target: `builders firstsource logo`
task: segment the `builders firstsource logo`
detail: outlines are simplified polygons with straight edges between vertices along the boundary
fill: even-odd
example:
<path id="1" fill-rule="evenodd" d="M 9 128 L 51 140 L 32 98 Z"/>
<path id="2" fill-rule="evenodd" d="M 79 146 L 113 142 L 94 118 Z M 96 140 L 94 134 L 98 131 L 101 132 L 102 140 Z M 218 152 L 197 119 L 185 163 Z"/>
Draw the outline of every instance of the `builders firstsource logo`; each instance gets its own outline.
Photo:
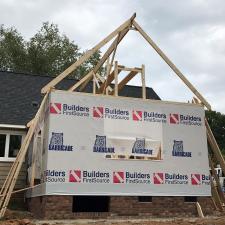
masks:
<path id="1" fill-rule="evenodd" d="M 110 119 L 125 120 L 129 120 L 129 112 L 128 110 L 124 110 L 117 108 L 113 108 L 98 106 L 94 106 L 93 109 L 93 117 L 97 119 L 103 118 Z"/>
<path id="2" fill-rule="evenodd" d="M 116 184 L 124 184 L 122 183 L 129 184 L 151 184 L 151 175 L 149 173 L 135 172 L 131 172 L 125 171 L 127 172 L 121 171 L 116 171 L 114 172 L 113 173 L 113 183 Z"/>
<path id="3" fill-rule="evenodd" d="M 198 185 L 210 185 L 210 175 L 200 174 L 191 174 L 191 184 L 195 186 Z"/>
<path id="4" fill-rule="evenodd" d="M 153 122 L 164 123 L 168 122 L 166 120 L 166 114 L 157 112 L 150 112 L 137 110 L 133 110 L 132 113 L 132 117 L 133 121 L 138 121 Z"/>
<path id="5" fill-rule="evenodd" d="M 65 182 L 66 172 L 62 170 L 47 170 L 45 171 L 44 172 L 43 180 L 44 182 L 53 183 L 63 183 Z"/>
<path id="6" fill-rule="evenodd" d="M 188 175 L 186 174 L 182 174 L 176 173 L 178 174 L 172 173 L 163 173 L 159 172 L 161 173 L 155 173 L 153 174 L 153 178 L 154 184 L 173 184 L 171 185 L 178 184 L 188 184 Z"/>
<path id="7" fill-rule="evenodd" d="M 88 117 L 89 115 L 89 107 L 77 105 L 61 103 L 50 103 L 50 113 L 53 114 L 61 114 L 69 116 L 73 116 Z"/>
<path id="8" fill-rule="evenodd" d="M 50 103 L 50 113 L 53 114 L 61 114 L 62 104 L 60 103 Z"/>
<path id="9" fill-rule="evenodd" d="M 79 169 L 77 170 L 70 170 L 69 173 L 69 182 L 76 183 L 98 183 L 103 184 L 110 183 L 110 176 L 109 172 L 93 171 L 83 170 L 79 170 Z"/>
<path id="10" fill-rule="evenodd" d="M 200 126 L 202 125 L 202 121 L 201 117 L 192 115 L 186 115 L 175 113 L 170 113 L 169 120 L 170 124 L 176 124 L 189 125 Z"/>
<path id="11" fill-rule="evenodd" d="M 133 110 L 132 113 L 132 117 L 133 121 L 142 121 L 142 111 L 137 110 Z"/>

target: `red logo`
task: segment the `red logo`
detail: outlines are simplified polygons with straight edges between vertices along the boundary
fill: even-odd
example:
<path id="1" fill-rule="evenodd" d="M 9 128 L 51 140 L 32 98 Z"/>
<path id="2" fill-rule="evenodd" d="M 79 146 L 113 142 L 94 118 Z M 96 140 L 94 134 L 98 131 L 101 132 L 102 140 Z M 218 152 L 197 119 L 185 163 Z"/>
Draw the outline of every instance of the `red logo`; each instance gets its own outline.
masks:
<path id="1" fill-rule="evenodd" d="M 142 121 L 142 111 L 133 110 L 132 112 L 132 116 L 134 121 Z"/>
<path id="2" fill-rule="evenodd" d="M 69 173 L 69 182 L 81 182 L 81 171 L 79 170 L 70 170 Z"/>
<path id="3" fill-rule="evenodd" d="M 170 123 L 173 124 L 179 124 L 179 114 L 170 114 Z"/>
<path id="4" fill-rule="evenodd" d="M 113 183 L 124 183 L 124 172 L 113 172 Z"/>
<path id="5" fill-rule="evenodd" d="M 163 184 L 164 182 L 164 174 L 162 173 L 153 173 L 154 184 Z"/>
<path id="6" fill-rule="evenodd" d="M 102 107 L 93 107 L 93 117 L 99 118 L 103 118 L 104 110 L 104 108 Z"/>
<path id="7" fill-rule="evenodd" d="M 61 103 L 50 103 L 50 113 L 53 114 L 61 114 Z"/>
<path id="8" fill-rule="evenodd" d="M 191 181 L 192 185 L 200 185 L 201 183 L 201 175 L 199 174 L 191 174 Z"/>

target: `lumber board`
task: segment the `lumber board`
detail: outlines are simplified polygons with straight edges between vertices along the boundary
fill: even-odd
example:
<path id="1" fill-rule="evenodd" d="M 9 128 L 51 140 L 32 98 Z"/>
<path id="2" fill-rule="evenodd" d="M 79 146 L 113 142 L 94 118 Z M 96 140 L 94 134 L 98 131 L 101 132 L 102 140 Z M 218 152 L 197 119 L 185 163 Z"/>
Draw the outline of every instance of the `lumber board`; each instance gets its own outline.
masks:
<path id="1" fill-rule="evenodd" d="M 126 67 L 122 65 L 118 65 L 118 69 L 119 68 L 124 71 L 130 71 L 141 72 L 142 70 L 142 68 L 136 68 L 138 67 L 132 68 Z"/>
<path id="2" fill-rule="evenodd" d="M 197 211 L 200 218 L 204 218 L 204 215 L 200 204 L 198 203 L 200 202 L 196 202 Z"/>
<path id="3" fill-rule="evenodd" d="M 143 37 L 151 46 L 161 57 L 175 73 L 194 94 L 203 102 L 207 109 L 211 110 L 211 106 L 207 101 L 197 90 L 191 83 L 184 75 L 175 65 L 165 54 L 156 44 L 148 35 L 140 26 L 134 19 L 133 21 L 133 25 L 139 32 Z"/>
<path id="4" fill-rule="evenodd" d="M 70 66 L 64 71 L 60 74 L 54 79 L 42 88 L 41 93 L 47 93 L 47 91 L 49 91 L 51 87 L 53 87 L 66 77 L 72 72 L 79 66 L 88 59 L 96 52 L 102 47 L 115 37 L 119 32 L 123 30 L 127 27 L 129 27 L 133 20 L 136 16 L 136 12 L 135 14 L 133 14 L 131 18 L 130 18 L 121 25 L 106 37 L 96 45 L 90 50 L 85 53 L 82 57 Z"/>
<path id="5" fill-rule="evenodd" d="M 142 83 L 142 98 L 145 99 L 146 99 L 146 90 L 145 75 L 145 67 L 146 66 L 142 65 L 141 77 Z"/>
<path id="6" fill-rule="evenodd" d="M 116 96 L 118 96 L 118 63 L 119 62 L 115 61 L 115 69 L 114 76 L 115 82 L 115 86 L 114 91 L 115 89 L 114 94 Z"/>

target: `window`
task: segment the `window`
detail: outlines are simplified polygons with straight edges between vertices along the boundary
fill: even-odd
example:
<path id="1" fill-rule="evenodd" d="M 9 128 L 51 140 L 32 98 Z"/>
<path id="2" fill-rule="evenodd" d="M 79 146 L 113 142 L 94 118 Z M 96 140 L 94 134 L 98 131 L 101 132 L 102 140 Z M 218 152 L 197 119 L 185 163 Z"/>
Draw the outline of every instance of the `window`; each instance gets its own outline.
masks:
<path id="1" fill-rule="evenodd" d="M 24 135 L 24 133 L 20 132 L 11 131 L 10 133 L 8 132 L 0 131 L 0 161 L 14 161 L 20 149 Z"/>
<path id="2" fill-rule="evenodd" d="M 5 156 L 5 152 L 6 140 L 6 135 L 4 134 L 0 134 L 0 157 L 4 157 Z"/>
<path id="3" fill-rule="evenodd" d="M 139 196 L 138 199 L 139 202 L 143 202 L 144 203 L 148 202 L 152 202 L 152 196 Z"/>
<path id="4" fill-rule="evenodd" d="M 185 196 L 184 198 L 184 202 L 197 202 L 197 197 L 193 196 Z"/>

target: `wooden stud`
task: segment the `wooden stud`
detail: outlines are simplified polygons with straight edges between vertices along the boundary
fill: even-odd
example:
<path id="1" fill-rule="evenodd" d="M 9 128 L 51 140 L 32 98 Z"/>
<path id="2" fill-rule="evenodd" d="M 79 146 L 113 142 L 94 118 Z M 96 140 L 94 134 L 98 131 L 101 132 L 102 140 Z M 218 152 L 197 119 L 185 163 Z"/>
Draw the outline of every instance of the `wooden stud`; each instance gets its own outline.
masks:
<path id="1" fill-rule="evenodd" d="M 201 101 L 202 102 L 203 102 L 207 109 L 211 110 L 211 106 L 206 100 L 197 90 L 189 81 L 183 74 L 172 62 L 163 52 L 156 44 L 147 34 L 138 24 L 134 19 L 133 24 L 135 27 L 144 38 L 153 48 L 169 66 L 178 76 L 187 86 Z"/>
<path id="2" fill-rule="evenodd" d="M 141 77 L 142 83 L 142 98 L 145 99 L 146 99 L 146 91 L 145 76 L 145 67 L 146 66 L 142 65 Z"/>
<path id="3" fill-rule="evenodd" d="M 96 52 L 107 43 L 111 40 L 121 31 L 128 27 L 132 24 L 132 22 L 136 16 L 136 13 L 134 13 L 131 18 L 130 18 L 121 25 L 115 30 L 111 33 L 94 47 L 90 50 L 86 52 L 83 56 L 69 67 L 50 82 L 42 88 L 41 93 L 48 93 L 46 92 L 50 90 L 50 88 L 55 86 L 62 80 L 66 77 L 72 72 L 79 66 L 88 59 Z"/>
<path id="4" fill-rule="evenodd" d="M 119 62 L 115 61 L 115 68 L 114 69 L 115 73 L 114 71 L 115 85 L 115 89 L 114 87 L 115 90 L 114 95 L 117 96 L 118 96 L 118 63 Z"/>
<path id="5" fill-rule="evenodd" d="M 93 78 L 93 94 L 96 94 L 96 77 L 94 73 Z"/>

